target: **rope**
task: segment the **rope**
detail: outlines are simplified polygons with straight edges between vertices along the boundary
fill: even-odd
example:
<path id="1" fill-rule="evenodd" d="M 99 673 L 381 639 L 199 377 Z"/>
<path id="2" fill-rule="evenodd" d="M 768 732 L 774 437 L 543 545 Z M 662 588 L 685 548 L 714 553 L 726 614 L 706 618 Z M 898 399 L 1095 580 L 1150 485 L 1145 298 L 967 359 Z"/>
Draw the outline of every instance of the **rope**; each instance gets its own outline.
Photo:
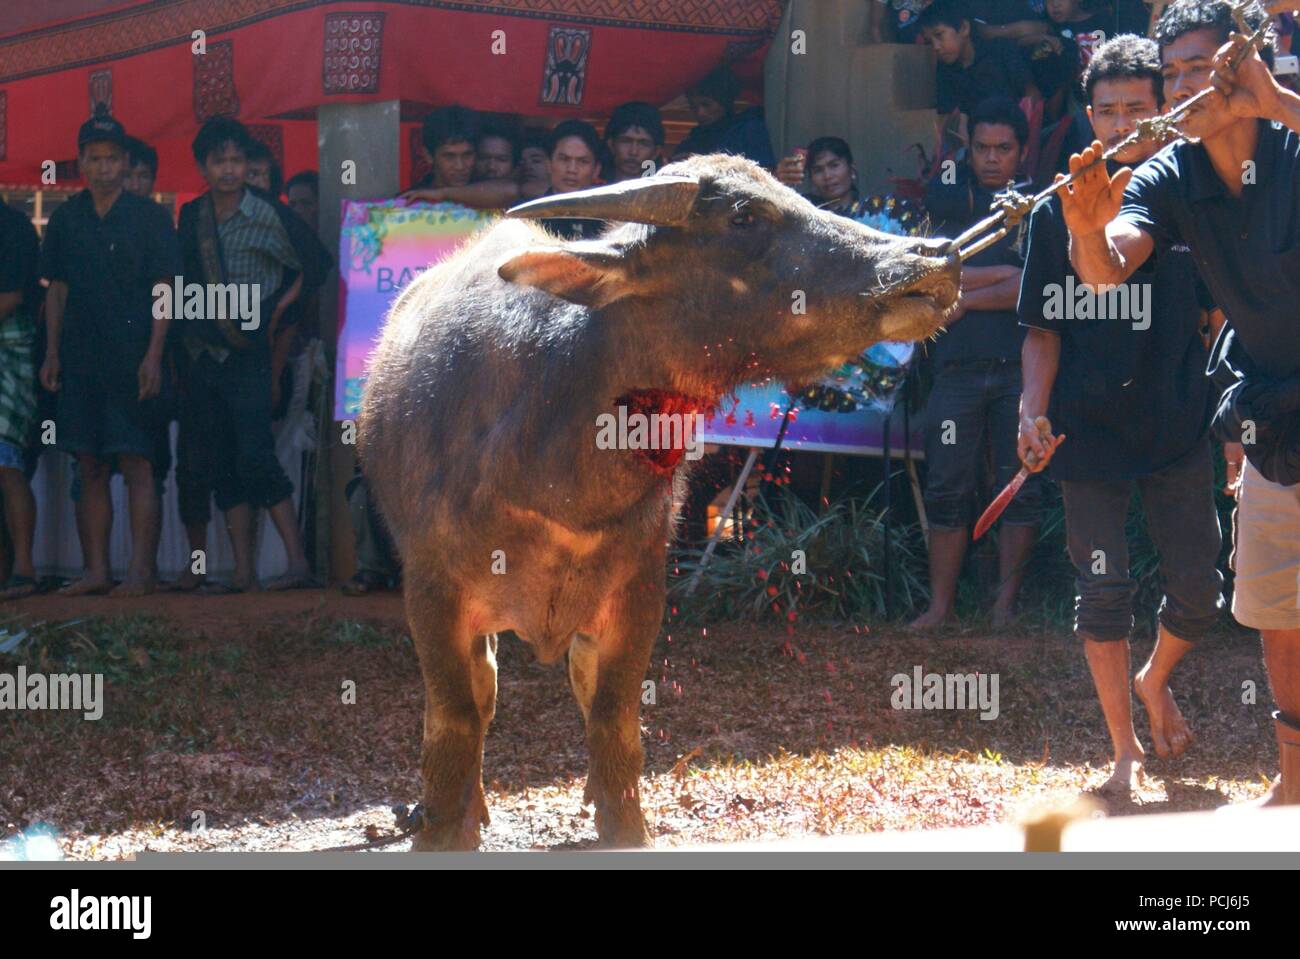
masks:
<path id="1" fill-rule="evenodd" d="M 405 839 L 425 828 L 427 824 L 424 807 L 418 803 L 409 807 L 403 803 L 392 807 L 396 826 L 399 830 L 396 834 L 375 839 L 366 842 L 336 846 L 314 851 L 321 852 L 359 851 L 389 845 Z"/>

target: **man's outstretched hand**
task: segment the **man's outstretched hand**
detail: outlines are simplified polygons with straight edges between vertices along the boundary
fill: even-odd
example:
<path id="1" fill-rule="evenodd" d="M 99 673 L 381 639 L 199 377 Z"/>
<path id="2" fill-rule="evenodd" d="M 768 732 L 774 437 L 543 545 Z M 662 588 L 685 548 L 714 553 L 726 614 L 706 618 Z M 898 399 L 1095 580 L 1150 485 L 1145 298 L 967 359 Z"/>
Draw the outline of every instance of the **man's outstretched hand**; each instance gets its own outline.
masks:
<path id="1" fill-rule="evenodd" d="M 1234 117 L 1276 119 L 1281 115 L 1280 87 L 1258 53 L 1252 50 L 1234 69 L 1230 62 L 1245 43 L 1247 38 L 1238 33 L 1233 33 L 1228 42 L 1217 51 L 1212 64 L 1211 84 L 1223 97 L 1228 110 Z"/>
<path id="2" fill-rule="evenodd" d="M 1069 162 L 1069 172 L 1075 179 L 1059 193 L 1064 219 L 1071 233 L 1078 237 L 1104 232 L 1106 225 L 1118 215 L 1122 204 L 1124 192 L 1132 176 L 1132 168 L 1122 168 L 1112 177 L 1108 174 L 1104 163 L 1096 162 L 1102 155 L 1104 150 L 1100 141 L 1095 141 L 1081 153 L 1071 155 Z M 1058 174 L 1057 183 L 1065 177 Z"/>

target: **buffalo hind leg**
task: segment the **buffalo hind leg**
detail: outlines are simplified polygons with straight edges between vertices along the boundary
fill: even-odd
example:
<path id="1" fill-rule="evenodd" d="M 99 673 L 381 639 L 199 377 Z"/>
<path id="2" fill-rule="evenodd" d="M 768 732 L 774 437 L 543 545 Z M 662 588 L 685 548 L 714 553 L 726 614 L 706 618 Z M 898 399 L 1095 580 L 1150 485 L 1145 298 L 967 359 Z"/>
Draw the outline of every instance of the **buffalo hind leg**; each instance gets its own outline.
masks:
<path id="1" fill-rule="evenodd" d="M 425 585 L 439 582 L 432 577 L 417 577 L 413 569 L 406 579 L 405 594 L 408 620 L 424 679 L 426 698 L 421 762 L 426 827 L 413 838 L 413 851 L 470 850 L 478 848 L 480 826 L 487 822 L 487 810 L 482 783 L 482 742 L 494 711 L 496 686 L 495 637 L 471 635 L 458 603 L 438 586 Z"/>
<path id="2" fill-rule="evenodd" d="M 601 845 L 616 848 L 643 847 L 653 845 L 640 806 L 639 787 L 644 755 L 641 742 L 640 713 L 641 690 L 662 616 L 662 601 L 646 600 L 662 592 L 662 562 L 655 571 L 647 571 L 625 589 L 607 630 L 596 640 L 596 679 L 587 714 L 589 769 L 586 799 L 596 804 L 596 825 Z M 660 583 L 656 584 L 652 578 L 657 573 Z"/>

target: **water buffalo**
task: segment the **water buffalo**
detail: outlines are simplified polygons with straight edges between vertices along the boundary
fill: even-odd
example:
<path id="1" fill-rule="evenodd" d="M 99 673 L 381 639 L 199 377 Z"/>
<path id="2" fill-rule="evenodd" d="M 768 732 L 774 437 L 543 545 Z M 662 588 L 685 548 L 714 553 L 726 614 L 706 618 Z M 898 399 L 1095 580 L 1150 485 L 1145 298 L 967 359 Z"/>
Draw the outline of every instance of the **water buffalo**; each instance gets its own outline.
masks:
<path id="1" fill-rule="evenodd" d="M 599 420 L 618 406 L 688 412 L 707 409 L 735 386 L 767 377 L 803 384 L 883 339 L 916 340 L 934 333 L 958 298 L 959 266 L 938 241 L 892 237 L 818 209 L 747 159 L 713 154 L 674 163 L 652 177 L 527 202 L 410 284 L 393 305 L 370 367 L 358 429 L 362 462 L 403 560 L 406 609 L 426 688 L 422 757 L 426 827 L 415 836 L 415 849 L 473 849 L 488 818 L 481 773 L 484 736 L 495 710 L 497 633 L 512 629 L 547 663 L 568 652 L 569 680 L 586 722 L 589 766 L 587 789 L 602 846 L 631 847 L 651 843 L 639 803 L 641 686 L 662 618 L 675 469 L 682 451 L 602 450 L 595 441 Z M 598 239 L 564 242 L 527 219 L 547 217 L 595 218 L 614 223 Z"/>

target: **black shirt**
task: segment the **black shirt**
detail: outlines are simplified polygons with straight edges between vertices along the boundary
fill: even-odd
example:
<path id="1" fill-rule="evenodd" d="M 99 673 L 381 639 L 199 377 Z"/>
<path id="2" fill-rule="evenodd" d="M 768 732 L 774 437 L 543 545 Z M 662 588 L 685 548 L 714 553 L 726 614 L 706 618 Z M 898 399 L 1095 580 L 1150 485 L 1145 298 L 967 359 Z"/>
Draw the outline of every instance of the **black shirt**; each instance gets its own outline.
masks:
<path id="1" fill-rule="evenodd" d="M 973 37 L 974 59 L 970 67 L 963 67 L 959 62 L 952 64 L 938 63 L 936 73 L 937 94 L 936 109 L 939 114 L 948 114 L 955 108 L 969 116 L 980 102 L 990 97 L 1001 96 L 1017 101 L 1022 98 L 1030 81 L 1029 69 L 1015 45 L 1007 41 L 984 41 Z"/>
<path id="2" fill-rule="evenodd" d="M 1196 447 L 1208 429 L 1214 394 L 1205 372 L 1207 355 L 1199 330 L 1200 310 L 1211 306 L 1189 253 L 1172 248 L 1150 258 L 1131 278 L 1127 291 L 1091 299 L 1096 307 L 1126 304 L 1128 315 L 1080 318 L 1072 308 L 1079 303 L 1080 283 L 1068 264 L 1068 235 L 1057 196 L 1040 201 L 1031 215 L 1018 311 L 1021 325 L 1059 334 L 1061 339 L 1060 362 L 1048 412 L 1055 433 L 1067 435 L 1048 467 L 1055 478 L 1066 480 L 1126 480 L 1156 472 L 1178 461 Z"/>
<path id="3" fill-rule="evenodd" d="M 38 272 L 39 240 L 35 229 L 25 215 L 0 202 L 0 293 L 22 292 L 24 298 L 17 311 L 9 317 L 25 317 L 29 323 L 35 320 L 41 295 Z"/>
<path id="4" fill-rule="evenodd" d="M 1051 29 L 1060 37 L 1071 44 L 1077 51 L 1078 66 L 1080 70 L 1087 65 L 1093 54 L 1106 40 L 1115 35 L 1115 14 L 1108 12 L 1091 14 L 1081 21 L 1060 23 L 1051 22 Z"/>
<path id="5" fill-rule="evenodd" d="M 1280 378 L 1300 370 L 1300 135 L 1267 121 L 1260 121 L 1252 181 L 1244 186 L 1240 198 L 1233 198 L 1214 170 L 1203 145 L 1182 143 L 1167 146 L 1137 169 L 1126 192 L 1118 220 L 1135 225 L 1153 237 L 1158 251 L 1186 244 L 1216 305 L 1223 309 L 1249 357 L 1264 375 Z"/>
<path id="6" fill-rule="evenodd" d="M 608 225 L 608 221 L 584 218 L 549 217 L 540 219 L 538 222 L 551 232 L 567 240 L 578 240 L 591 239 L 601 235 Z M 550 189 L 543 196 L 554 196 L 563 194 L 556 194 L 555 189 Z"/>
<path id="7" fill-rule="evenodd" d="M 1011 359 L 1019 361 L 1024 334 L 1013 307 L 1005 309 L 969 311 L 938 336 L 931 350 L 937 369 L 948 363 L 970 360 Z M 965 166 L 956 184 L 944 185 L 938 177 L 932 178 L 926 194 L 925 204 L 939 235 L 953 237 L 989 213 L 994 194 L 971 179 Z M 1008 235 L 968 260 L 965 265 L 977 267 L 1008 265 L 1020 268 L 1023 264 L 1018 230 L 1012 229 Z"/>
<path id="8" fill-rule="evenodd" d="M 89 190 L 83 190 L 56 210 L 48 222 L 41 255 L 40 272 L 47 280 L 64 282 L 69 288 L 60 342 L 60 361 L 68 374 L 97 371 L 134 374 L 148 349 L 153 325 L 153 285 L 159 281 L 170 284 L 183 271 L 176 233 L 166 211 L 153 201 L 122 191 L 102 219 L 97 214 Z"/>
<path id="9" fill-rule="evenodd" d="M 679 159 L 694 155 L 718 152 L 744 156 L 769 169 L 777 165 L 771 146 L 771 140 L 762 107 L 753 107 L 739 114 L 725 116 L 711 125 L 695 127 L 676 149 L 673 159 Z"/>

